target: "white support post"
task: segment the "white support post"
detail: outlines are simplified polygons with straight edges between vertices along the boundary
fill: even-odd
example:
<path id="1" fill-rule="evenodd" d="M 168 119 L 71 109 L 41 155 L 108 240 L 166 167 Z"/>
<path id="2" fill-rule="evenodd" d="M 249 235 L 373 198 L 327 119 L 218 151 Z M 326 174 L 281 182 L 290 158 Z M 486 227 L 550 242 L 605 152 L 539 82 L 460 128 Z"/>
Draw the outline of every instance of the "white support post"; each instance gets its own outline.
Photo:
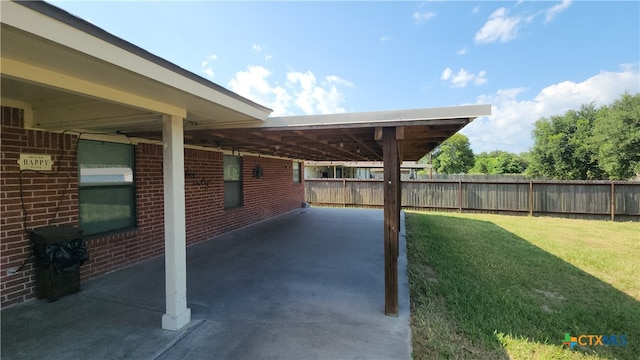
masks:
<path id="1" fill-rule="evenodd" d="M 183 119 L 177 116 L 163 115 L 163 169 L 164 191 L 164 217 L 165 239 L 165 274 L 166 312 L 162 318 L 162 329 L 177 331 L 190 322 L 191 318 L 191 310 L 187 308 L 186 293 L 186 236 L 185 213 L 184 156 Z"/>

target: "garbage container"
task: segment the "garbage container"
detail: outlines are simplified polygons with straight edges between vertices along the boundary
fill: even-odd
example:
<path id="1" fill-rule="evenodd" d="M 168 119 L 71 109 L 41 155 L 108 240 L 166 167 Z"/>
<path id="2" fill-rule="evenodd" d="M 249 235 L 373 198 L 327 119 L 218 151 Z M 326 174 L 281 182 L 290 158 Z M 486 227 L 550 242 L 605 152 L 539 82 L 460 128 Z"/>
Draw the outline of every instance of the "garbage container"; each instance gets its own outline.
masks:
<path id="1" fill-rule="evenodd" d="M 50 303 L 65 295 L 80 292 L 80 267 L 88 258 L 88 253 L 82 235 L 82 230 L 76 227 L 68 225 L 55 225 L 31 229 L 28 233 L 31 240 L 35 261 L 36 294 L 39 299 L 46 298 Z"/>

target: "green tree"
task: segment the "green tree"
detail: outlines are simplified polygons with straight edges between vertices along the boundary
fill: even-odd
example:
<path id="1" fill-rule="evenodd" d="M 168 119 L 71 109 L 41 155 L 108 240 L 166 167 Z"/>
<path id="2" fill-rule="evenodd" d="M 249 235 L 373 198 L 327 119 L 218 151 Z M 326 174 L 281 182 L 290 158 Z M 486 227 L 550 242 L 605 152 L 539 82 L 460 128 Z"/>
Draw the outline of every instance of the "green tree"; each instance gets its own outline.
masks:
<path id="1" fill-rule="evenodd" d="M 470 174 L 492 174 L 494 166 L 493 159 L 487 152 L 483 152 L 475 156 L 475 160 L 474 165 L 469 171 Z"/>
<path id="2" fill-rule="evenodd" d="M 466 173 L 474 164 L 474 154 L 470 147 L 469 139 L 464 134 L 456 133 L 440 145 L 435 151 L 433 155 L 433 167 L 437 173 L 453 174 Z"/>
<path id="3" fill-rule="evenodd" d="M 603 107 L 597 116 L 594 127 L 594 137 L 592 143 L 598 148 L 596 156 L 600 168 L 607 173 L 610 179 L 629 179 L 640 173 L 640 94 L 631 95 L 624 93 L 622 97 L 609 106 Z"/>
<path id="4" fill-rule="evenodd" d="M 493 175 L 506 174 L 522 174 L 526 168 L 527 162 L 521 159 L 519 155 L 500 150 L 496 150 L 489 153 L 483 152 L 476 156 L 474 166 L 468 173 L 481 174 L 489 174 Z"/>
<path id="5" fill-rule="evenodd" d="M 531 161 L 531 153 L 527 151 L 525 152 L 521 152 L 518 156 L 522 163 L 525 170 L 525 173 Z"/>
<path id="6" fill-rule="evenodd" d="M 527 174 L 535 176 L 546 176 L 562 180 L 577 179 L 599 179 L 607 177 L 605 173 L 598 165 L 596 154 L 598 153 L 596 144 L 592 140 L 593 125 L 599 112 L 592 103 L 587 105 L 582 105 L 579 111 L 569 110 L 564 115 L 539 119 L 534 125 L 533 135 L 535 142 L 531 152 L 530 163 L 527 169 Z"/>
<path id="7" fill-rule="evenodd" d="M 495 174 L 519 174 L 523 173 L 526 167 L 524 162 L 515 154 L 507 152 L 501 152 L 496 159 Z"/>

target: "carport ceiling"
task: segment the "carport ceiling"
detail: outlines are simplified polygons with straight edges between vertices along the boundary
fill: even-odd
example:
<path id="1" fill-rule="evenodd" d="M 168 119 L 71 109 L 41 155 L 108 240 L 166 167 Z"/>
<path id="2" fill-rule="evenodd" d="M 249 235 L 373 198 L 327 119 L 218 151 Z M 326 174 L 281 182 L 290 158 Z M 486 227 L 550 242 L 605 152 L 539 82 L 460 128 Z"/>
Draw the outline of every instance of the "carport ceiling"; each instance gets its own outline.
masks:
<path id="1" fill-rule="evenodd" d="M 356 127 L 352 128 L 303 129 L 294 130 L 280 129 L 265 130 L 261 129 L 227 129 L 185 133 L 185 142 L 192 144 L 219 147 L 226 150 L 272 155 L 305 160 L 379 161 L 383 159 L 382 142 L 375 138 L 375 127 Z M 404 160 L 417 160 L 464 126 L 466 121 L 459 124 L 441 127 L 424 125 L 405 127 L 405 138 L 402 144 Z"/>
<path id="2" fill-rule="evenodd" d="M 402 127 L 403 137 L 400 141 L 402 160 L 417 160 L 432 150 L 443 141 L 458 131 L 475 118 L 490 113 L 490 107 L 485 105 L 446 108 L 406 110 L 390 112 L 379 112 L 269 118 L 261 127 L 202 129 L 195 123 L 186 123 L 185 132 L 185 144 L 214 148 L 233 152 L 259 154 L 304 160 L 323 161 L 381 161 L 383 157 L 381 137 L 377 136 L 383 127 Z M 161 132 L 130 132 L 128 135 L 161 140 Z M 413 115 L 407 120 L 406 115 Z M 419 118 L 415 115 L 424 116 Z"/>

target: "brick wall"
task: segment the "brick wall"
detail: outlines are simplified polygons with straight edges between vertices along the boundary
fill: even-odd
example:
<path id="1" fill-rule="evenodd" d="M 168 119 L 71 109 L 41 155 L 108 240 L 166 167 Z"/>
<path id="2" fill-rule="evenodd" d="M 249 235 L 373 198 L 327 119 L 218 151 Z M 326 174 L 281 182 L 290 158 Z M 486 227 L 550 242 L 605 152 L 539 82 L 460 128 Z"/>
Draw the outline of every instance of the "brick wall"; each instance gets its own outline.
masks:
<path id="1" fill-rule="evenodd" d="M 187 242 L 191 244 L 234 229 L 245 226 L 299 207 L 304 200 L 304 183 L 294 184 L 293 178 L 292 161 L 286 160 L 248 156 L 242 156 L 243 207 L 224 210 L 223 154 L 218 152 L 209 152 L 190 149 L 185 149 L 185 183 Z M 263 176 L 259 179 L 253 177 L 253 170 L 256 165 L 260 165 L 263 170 Z"/>
<path id="2" fill-rule="evenodd" d="M 32 262 L 28 262 L 21 272 L 11 275 L 6 274 L 8 269 L 20 266 L 30 254 L 30 244 L 24 229 L 25 223 L 28 228 L 57 224 L 78 225 L 77 186 L 77 172 L 75 162 L 75 151 L 76 138 L 68 134 L 55 134 L 23 129 L 23 114 L 21 110 L 2 107 L 0 137 L 1 144 L 0 205 L 0 293 L 2 306 L 20 302 L 34 296 L 34 275 Z M 40 173 L 29 171 L 20 172 L 18 161 L 20 153 L 46 154 L 51 156 L 54 163 L 53 171 Z M 28 215 L 24 219 L 20 194 L 20 180 L 21 176 L 24 207 Z"/>
<path id="3" fill-rule="evenodd" d="M 24 231 L 19 185 L 21 172 L 17 163 L 20 153 L 50 154 L 55 165 L 51 172 L 42 173 L 22 172 L 23 197 L 27 214 L 27 228 L 57 224 L 78 225 L 76 143 L 79 134 L 59 134 L 23 129 L 22 110 L 1 107 L 1 137 L 0 216 L 0 306 L 4 307 L 35 297 L 35 284 L 32 260 L 17 274 L 7 275 L 7 269 L 20 266 L 30 253 L 30 243 Z M 304 185 L 292 183 L 292 162 L 288 160 L 243 156 L 243 207 L 224 210 L 223 153 L 185 148 L 185 186 L 187 233 L 187 243 L 192 244 L 299 207 L 304 199 Z M 137 229 L 87 239 L 90 260 L 81 267 L 82 282 L 164 253 L 162 145 L 141 144 L 136 146 Z M 258 164 L 263 168 L 264 176 L 259 179 L 253 178 L 253 168 Z"/>

